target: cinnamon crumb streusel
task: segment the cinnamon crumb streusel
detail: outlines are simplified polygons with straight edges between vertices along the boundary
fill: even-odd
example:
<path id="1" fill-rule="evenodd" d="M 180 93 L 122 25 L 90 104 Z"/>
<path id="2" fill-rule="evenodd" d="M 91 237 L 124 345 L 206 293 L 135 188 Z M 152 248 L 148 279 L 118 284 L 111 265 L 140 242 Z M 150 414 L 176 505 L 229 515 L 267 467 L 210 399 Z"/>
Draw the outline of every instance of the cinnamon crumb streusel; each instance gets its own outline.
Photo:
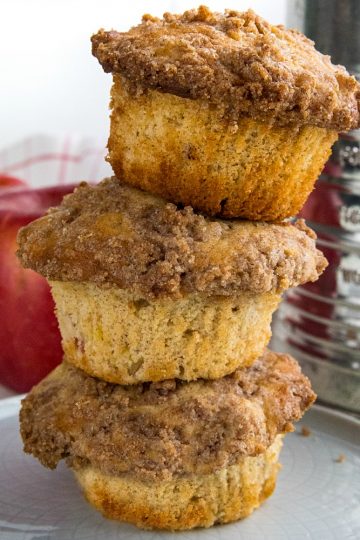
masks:
<path id="1" fill-rule="evenodd" d="M 312 125 L 338 131 L 356 128 L 359 124 L 359 85 L 354 77 L 350 76 L 344 67 L 332 64 L 330 58 L 316 51 L 313 43 L 299 32 L 270 24 L 250 10 L 243 13 L 231 10 L 220 13 L 211 12 L 208 8 L 202 6 L 179 15 L 165 13 L 163 19 L 145 16 L 141 24 L 126 32 L 107 31 L 101 30 L 92 37 L 93 51 L 106 72 L 119 73 L 133 83 L 134 91 L 148 88 L 192 99 L 207 100 L 223 108 L 235 120 L 242 115 L 271 120 L 282 125 Z"/>
<path id="2" fill-rule="evenodd" d="M 294 224 L 286 223 L 276 224 L 254 223 L 237 220 L 229 221 L 210 219 L 196 213 L 189 207 L 181 208 L 144 192 L 125 185 L 115 178 L 109 178 L 94 186 L 82 183 L 73 193 L 65 197 L 61 205 L 22 229 L 19 234 L 19 257 L 24 267 L 33 269 L 51 280 L 104 283 L 139 292 L 150 298 L 165 296 L 177 297 L 188 293 L 199 292 L 211 295 L 233 295 L 240 291 L 262 293 L 271 291 L 280 292 L 287 288 L 309 281 L 315 281 L 327 265 L 326 259 L 315 245 L 315 235 L 300 219 Z"/>
<path id="3" fill-rule="evenodd" d="M 42 382 L 23 400 L 20 418 L 25 451 L 34 455 L 47 467 L 55 468 L 61 459 L 66 459 L 71 467 L 80 468 L 87 462 L 107 474 L 118 475 L 129 471 L 140 479 L 170 479 L 176 475 L 196 473 L 208 474 L 222 467 L 236 463 L 240 456 L 255 456 L 265 451 L 278 434 L 292 431 L 292 422 L 299 420 L 315 398 L 309 380 L 303 375 L 297 362 L 289 356 L 266 351 L 264 355 L 248 368 L 240 369 L 228 376 L 214 381 L 202 380 L 186 383 L 176 380 L 169 380 L 157 383 L 125 386 L 115 385 L 88 376 L 82 371 L 64 363 Z"/>

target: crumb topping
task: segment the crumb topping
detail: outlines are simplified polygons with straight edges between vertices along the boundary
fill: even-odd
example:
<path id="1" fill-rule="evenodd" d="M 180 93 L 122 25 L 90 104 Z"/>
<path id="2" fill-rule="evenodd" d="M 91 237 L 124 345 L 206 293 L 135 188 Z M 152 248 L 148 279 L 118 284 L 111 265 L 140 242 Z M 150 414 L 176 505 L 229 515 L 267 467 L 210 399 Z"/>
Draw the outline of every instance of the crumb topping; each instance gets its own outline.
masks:
<path id="1" fill-rule="evenodd" d="M 257 455 L 270 446 L 277 435 L 293 430 L 292 422 L 299 420 L 315 398 L 308 379 L 303 375 L 297 362 L 289 356 L 268 351 L 250 367 L 240 369 L 228 376 L 215 381 L 201 380 L 186 383 L 176 380 L 125 386 L 111 384 L 89 376 L 77 368 L 64 363 L 30 392 L 22 402 L 20 417 L 25 452 L 31 453 L 49 468 L 55 468 L 60 460 L 65 458 L 70 466 L 78 468 L 88 464 L 110 475 L 132 473 L 143 479 L 170 478 L 174 475 L 195 473 L 206 474 L 238 462 L 242 456 Z"/>
<path id="2" fill-rule="evenodd" d="M 228 9 L 223 13 L 214 13 L 203 5 L 180 15 L 165 13 L 162 19 L 145 14 L 141 24 L 125 32 L 99 30 L 92 38 L 92 51 L 106 72 L 120 73 L 132 83 L 134 92 L 140 92 L 149 88 L 191 99 L 207 100 L 220 107 L 235 123 L 238 116 L 245 115 L 284 125 L 292 124 L 317 126 L 339 131 L 343 131 L 359 127 L 359 108 L 360 84 L 341 66 L 332 64 L 330 58 L 315 50 L 314 43 L 297 31 L 270 24 L 250 10 L 243 13 Z"/>
<path id="3" fill-rule="evenodd" d="M 315 234 L 299 219 L 295 224 L 285 223 L 275 224 L 206 218 L 189 207 L 181 208 L 162 199 L 126 185 L 113 176 L 94 187 L 83 182 L 72 194 L 65 197 L 61 205 L 20 230 L 18 238 L 19 246 L 18 255 L 24 267 L 33 269 L 51 280 L 100 283 L 114 285 L 137 292 L 149 298 L 164 296 L 178 297 L 188 293 L 200 292 L 210 295 L 232 295 L 244 290 L 255 293 L 278 292 L 308 281 L 315 281 L 327 265 L 326 259 L 315 245 Z"/>
<path id="4" fill-rule="evenodd" d="M 309 437 L 312 433 L 310 429 L 306 426 L 302 426 L 301 429 L 300 434 L 304 437 Z"/>

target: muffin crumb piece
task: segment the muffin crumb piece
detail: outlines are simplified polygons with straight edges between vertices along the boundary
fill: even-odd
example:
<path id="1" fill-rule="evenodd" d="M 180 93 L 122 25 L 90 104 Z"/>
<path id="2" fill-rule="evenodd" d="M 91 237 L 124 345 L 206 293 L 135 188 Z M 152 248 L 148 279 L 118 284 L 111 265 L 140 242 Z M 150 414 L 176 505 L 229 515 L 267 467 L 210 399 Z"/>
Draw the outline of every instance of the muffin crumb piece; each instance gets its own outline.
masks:
<path id="1" fill-rule="evenodd" d="M 305 437 L 308 437 L 312 435 L 312 433 L 310 429 L 306 426 L 302 426 L 301 429 L 300 434 Z"/>

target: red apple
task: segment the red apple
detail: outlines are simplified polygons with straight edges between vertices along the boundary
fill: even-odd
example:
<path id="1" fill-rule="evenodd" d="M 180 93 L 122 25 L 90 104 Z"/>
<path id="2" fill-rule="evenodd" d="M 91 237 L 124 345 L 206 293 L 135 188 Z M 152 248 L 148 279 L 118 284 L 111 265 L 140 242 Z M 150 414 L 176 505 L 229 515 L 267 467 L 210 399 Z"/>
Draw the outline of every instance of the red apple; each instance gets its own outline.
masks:
<path id="1" fill-rule="evenodd" d="M 0 190 L 4 188 L 15 188 L 23 187 L 27 185 L 26 182 L 15 177 L 13 177 L 3 173 L 0 173 Z"/>
<path id="2" fill-rule="evenodd" d="M 0 191 L 0 312 L 1 316 L 0 331 L 0 383 L 10 387 L 19 392 L 25 392 L 38 382 L 61 361 L 62 357 L 60 334 L 54 312 L 54 306 L 49 287 L 45 279 L 31 270 L 26 270 L 21 267 L 16 255 L 17 246 L 16 237 L 19 228 L 44 214 L 48 208 L 59 204 L 63 196 L 74 189 L 74 184 L 37 189 L 25 188 L 21 189 Z"/>

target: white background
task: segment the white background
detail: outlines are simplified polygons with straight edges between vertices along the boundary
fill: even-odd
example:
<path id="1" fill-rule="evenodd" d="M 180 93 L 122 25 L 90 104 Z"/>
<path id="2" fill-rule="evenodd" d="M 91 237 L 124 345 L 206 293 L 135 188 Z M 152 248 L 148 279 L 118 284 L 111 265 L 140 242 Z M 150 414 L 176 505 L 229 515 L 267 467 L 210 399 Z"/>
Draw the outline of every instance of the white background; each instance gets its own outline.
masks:
<path id="1" fill-rule="evenodd" d="M 199 5 L 201 0 L 145 0 L 0 0 L 0 149 L 8 146 L 29 135 L 44 133 L 56 134 L 74 133 L 97 138 L 105 145 L 108 131 L 108 106 L 111 75 L 105 73 L 90 52 L 90 36 L 100 28 L 125 30 L 139 22 L 143 12 L 160 16 L 165 11 L 179 12 Z M 244 10 L 250 7 L 272 23 L 283 23 L 285 19 L 285 0 L 203 0 L 210 8 L 221 11 L 225 8 Z"/>

